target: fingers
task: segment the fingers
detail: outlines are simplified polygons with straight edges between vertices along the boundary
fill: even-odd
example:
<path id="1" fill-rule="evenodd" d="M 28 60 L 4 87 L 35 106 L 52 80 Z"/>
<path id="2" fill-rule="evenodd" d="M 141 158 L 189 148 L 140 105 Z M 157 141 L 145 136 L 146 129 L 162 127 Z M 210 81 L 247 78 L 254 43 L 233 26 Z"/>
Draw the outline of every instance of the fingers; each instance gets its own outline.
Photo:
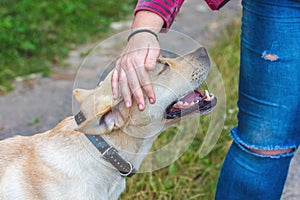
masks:
<path id="1" fill-rule="evenodd" d="M 126 58 L 122 58 L 117 64 L 113 72 L 112 81 L 112 87 L 114 99 L 117 99 L 119 95 L 119 89 L 122 94 L 126 107 L 130 108 L 132 105 L 131 94 L 132 94 L 137 103 L 138 107 L 141 111 L 145 109 L 145 102 L 143 90 L 148 98 L 151 104 L 155 103 L 156 99 L 151 82 L 150 77 L 143 64 L 144 61 L 140 59 L 135 59 L 135 61 L 128 60 L 124 61 Z"/>
<path id="2" fill-rule="evenodd" d="M 145 109 L 145 105 L 144 92 L 149 100 L 151 104 L 155 103 L 156 99 L 151 82 L 150 77 L 148 72 L 155 69 L 157 59 L 160 53 L 158 40 L 151 35 L 142 33 L 132 38 L 127 45 L 125 52 L 117 62 L 113 73 L 112 80 L 112 88 L 114 99 L 118 98 L 120 91 L 124 99 L 126 105 L 129 109 L 132 105 L 131 94 L 132 94 L 137 103 L 138 107 L 141 111 Z M 147 41 L 147 44 L 144 42 Z"/>
<path id="3" fill-rule="evenodd" d="M 150 81 L 150 78 L 147 72 L 145 71 L 151 71 L 155 69 L 157 60 L 160 54 L 160 49 L 158 48 L 154 48 L 152 49 L 148 49 L 147 55 L 145 60 L 145 64 L 143 68 L 138 68 L 141 70 L 139 74 L 138 72 L 139 76 L 140 74 L 139 78 L 145 92 L 148 98 L 150 103 L 153 104 L 156 102 L 155 93 L 154 95 L 153 87 Z"/>
<path id="4" fill-rule="evenodd" d="M 128 85 L 128 80 L 126 74 L 122 68 L 120 70 L 120 77 L 119 81 L 121 92 L 123 96 L 126 107 L 130 108 L 132 105 L 131 98 L 131 94 L 130 89 Z"/>
<path id="5" fill-rule="evenodd" d="M 113 96 L 114 100 L 117 100 L 119 96 L 119 87 L 118 89 L 119 81 L 119 69 L 116 67 L 119 65 L 117 65 L 114 70 L 112 76 L 112 88 Z"/>
<path id="6" fill-rule="evenodd" d="M 129 84 L 125 85 L 127 84 L 123 82 L 120 82 L 120 85 L 125 102 L 131 101 L 131 96 L 130 94 L 132 93 L 134 97 L 137 102 L 138 107 L 141 111 L 145 109 L 145 104 L 144 97 L 142 89 L 140 85 L 139 79 L 137 75 L 136 71 L 133 65 L 130 62 L 130 65 L 129 70 L 127 67 L 127 71 L 123 72 L 126 73 L 127 83 Z M 126 99 L 124 95 L 124 93 L 126 96 Z M 129 92 L 129 96 L 128 93 L 128 91 Z M 127 94 L 125 94 L 126 92 Z"/>
<path id="7" fill-rule="evenodd" d="M 130 108 L 132 105 L 131 94 L 133 94 L 133 97 L 136 99 L 138 107 L 141 111 L 145 109 L 145 102 L 143 93 L 139 78 L 138 79 L 137 71 L 139 71 L 134 68 L 143 68 L 143 66 L 141 67 L 136 67 L 139 65 L 134 64 L 131 60 L 126 58 L 125 56 L 118 61 L 113 73 L 112 80 L 112 86 L 114 97 L 118 98 L 118 93 L 119 87 L 124 100 L 126 107 Z M 148 78 L 148 82 L 150 82 L 150 78 Z M 147 74 L 146 70 L 145 73 Z"/>
<path id="8" fill-rule="evenodd" d="M 141 67 L 137 67 L 136 70 L 139 81 L 140 84 L 143 90 L 148 98 L 150 103 L 153 104 L 154 104 L 156 100 L 155 95 L 153 89 L 153 87 L 151 83 L 150 77 L 146 68 L 143 63 L 139 62 L 139 60 L 136 60 L 135 65 Z"/>
<path id="9" fill-rule="evenodd" d="M 160 54 L 160 49 L 158 48 L 152 48 L 148 50 L 145 60 L 145 68 L 147 71 L 151 71 L 155 69 L 157 60 Z"/>

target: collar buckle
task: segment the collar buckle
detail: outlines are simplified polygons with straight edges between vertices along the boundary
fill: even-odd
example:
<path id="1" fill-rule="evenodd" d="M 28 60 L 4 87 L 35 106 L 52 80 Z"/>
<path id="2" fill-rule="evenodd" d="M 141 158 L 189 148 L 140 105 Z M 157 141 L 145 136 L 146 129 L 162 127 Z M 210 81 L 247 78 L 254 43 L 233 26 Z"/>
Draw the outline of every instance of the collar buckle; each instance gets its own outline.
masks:
<path id="1" fill-rule="evenodd" d="M 86 135 L 86 136 L 95 147 L 96 147 L 103 157 L 103 158 L 113 165 L 119 172 L 122 177 L 129 177 L 133 176 L 136 172 L 136 171 L 132 164 L 128 161 L 122 158 L 121 156 L 115 148 L 107 143 L 102 136 L 98 135 Z"/>

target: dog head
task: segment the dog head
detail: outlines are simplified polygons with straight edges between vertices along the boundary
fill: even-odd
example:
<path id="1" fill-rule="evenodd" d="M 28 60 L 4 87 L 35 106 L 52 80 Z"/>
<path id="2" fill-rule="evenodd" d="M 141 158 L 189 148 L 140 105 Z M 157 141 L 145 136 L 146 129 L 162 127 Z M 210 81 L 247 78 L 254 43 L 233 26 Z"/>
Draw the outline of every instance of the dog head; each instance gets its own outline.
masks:
<path id="1" fill-rule="evenodd" d="M 207 92 L 203 93 L 197 89 L 207 77 L 210 67 L 210 60 L 205 48 L 201 47 L 195 51 L 181 57 L 169 58 L 161 56 L 158 60 L 155 70 L 149 72 L 156 96 L 156 104 L 149 104 L 147 101 L 146 109 L 142 112 L 135 106 L 129 109 L 125 105 L 123 99 L 114 100 L 111 88 L 111 83 L 112 71 L 106 77 L 95 89 L 91 90 L 75 89 L 73 93 L 75 97 L 80 104 L 81 111 L 79 115 L 80 120 L 77 130 L 85 133 L 94 135 L 111 133 L 112 131 L 123 130 L 133 133 L 153 134 L 161 131 L 173 125 L 181 119 L 208 113 L 216 106 L 217 101 L 213 94 Z"/>

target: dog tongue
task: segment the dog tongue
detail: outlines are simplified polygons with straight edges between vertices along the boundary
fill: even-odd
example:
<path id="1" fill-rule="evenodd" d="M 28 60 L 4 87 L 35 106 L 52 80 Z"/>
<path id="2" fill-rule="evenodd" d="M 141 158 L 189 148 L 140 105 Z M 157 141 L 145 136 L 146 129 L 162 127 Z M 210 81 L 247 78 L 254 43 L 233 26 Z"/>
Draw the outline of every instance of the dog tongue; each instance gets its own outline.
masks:
<path id="1" fill-rule="evenodd" d="M 185 96 L 172 106 L 175 108 L 185 108 L 193 106 L 197 101 L 197 100 L 201 101 L 205 96 L 205 95 L 201 93 L 198 89 L 197 89 L 192 92 L 191 92 Z"/>
<path id="2" fill-rule="evenodd" d="M 186 95 L 186 96 L 181 99 L 181 101 L 190 103 L 190 102 L 198 100 L 200 100 L 206 95 L 204 95 L 197 89 L 194 90 L 194 91 Z"/>

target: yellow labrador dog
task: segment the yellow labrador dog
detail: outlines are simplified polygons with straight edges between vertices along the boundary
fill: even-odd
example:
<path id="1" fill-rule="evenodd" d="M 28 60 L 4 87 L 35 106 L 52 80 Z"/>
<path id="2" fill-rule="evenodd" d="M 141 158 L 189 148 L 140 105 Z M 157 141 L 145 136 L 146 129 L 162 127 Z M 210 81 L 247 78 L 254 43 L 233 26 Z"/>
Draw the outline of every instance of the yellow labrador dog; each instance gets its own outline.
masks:
<path id="1" fill-rule="evenodd" d="M 215 107 L 217 101 L 215 97 L 207 92 L 203 94 L 197 89 L 207 76 L 210 66 L 210 61 L 205 48 L 202 47 L 182 57 L 172 58 L 160 57 L 155 70 L 150 73 L 156 95 L 157 101 L 154 105 L 148 104 L 145 111 L 141 112 L 134 106 L 130 109 L 126 108 L 122 99 L 113 100 L 111 88 L 111 73 L 93 90 L 74 89 L 73 94 L 80 104 L 80 111 L 77 115 L 66 118 L 51 130 L 28 137 L 17 136 L 0 142 L 0 200 L 35 200 L 39 199 L 56 200 L 76 199 L 85 200 L 113 200 L 118 198 L 125 188 L 125 177 L 132 176 L 138 169 L 145 156 L 150 149 L 159 132 L 173 125 L 181 119 L 208 113 Z"/>

